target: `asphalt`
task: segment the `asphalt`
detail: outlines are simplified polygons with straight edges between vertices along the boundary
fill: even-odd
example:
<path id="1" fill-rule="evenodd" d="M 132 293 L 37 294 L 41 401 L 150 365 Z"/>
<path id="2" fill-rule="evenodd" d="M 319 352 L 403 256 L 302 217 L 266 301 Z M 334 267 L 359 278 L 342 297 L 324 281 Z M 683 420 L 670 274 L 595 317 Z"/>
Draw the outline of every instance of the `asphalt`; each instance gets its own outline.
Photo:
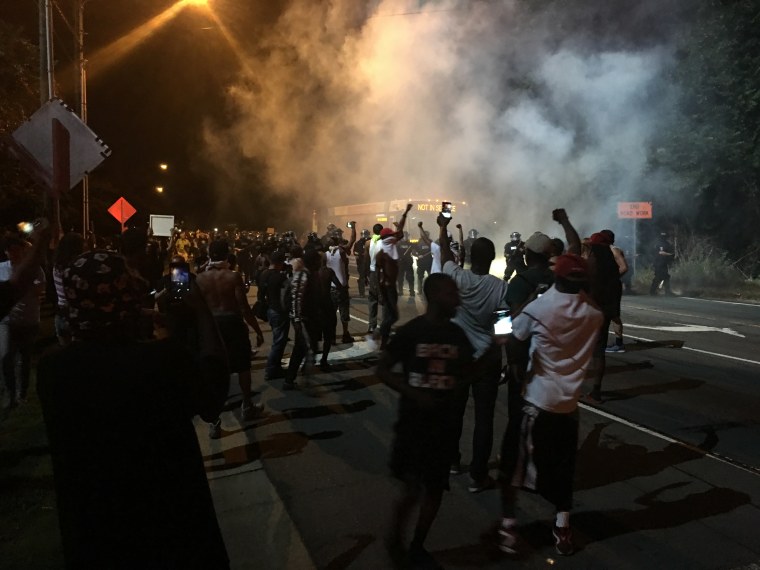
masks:
<path id="1" fill-rule="evenodd" d="M 609 356 L 603 406 L 582 406 L 573 526 L 578 551 L 568 558 L 556 555 L 551 537 L 552 509 L 542 498 L 524 493 L 520 496 L 518 518 L 523 554 L 517 558 L 502 557 L 494 547 L 492 529 L 499 516 L 498 491 L 469 494 L 467 475 L 454 476 L 426 546 L 444 568 L 638 568 L 760 570 L 760 440 L 756 412 L 760 394 L 757 334 L 760 311 L 749 306 L 713 304 L 698 300 L 633 297 L 624 300 L 624 320 L 631 325 L 626 354 Z M 263 382 L 263 367 L 267 344 L 254 361 L 254 387 L 266 409 L 259 419 L 243 423 L 237 409 L 240 395 L 232 381 L 228 412 L 223 413 L 223 438 L 210 441 L 204 424 L 196 424 L 213 495 L 233 569 L 382 569 L 391 567 L 383 545 L 391 506 L 399 490 L 386 469 L 397 397 L 374 376 L 375 355 L 362 341 L 336 347 L 331 354 L 333 372 L 311 374 L 298 391 L 283 391 L 281 381 Z M 353 300 L 351 331 L 356 336 L 366 329 L 366 302 Z M 496 407 L 494 461 L 506 422 L 505 394 L 501 394 Z M 732 329 L 738 336 L 719 331 L 654 329 L 691 324 Z M 401 297 L 402 321 L 422 310 L 422 304 Z M 468 458 L 472 410 L 467 410 L 462 448 Z"/>

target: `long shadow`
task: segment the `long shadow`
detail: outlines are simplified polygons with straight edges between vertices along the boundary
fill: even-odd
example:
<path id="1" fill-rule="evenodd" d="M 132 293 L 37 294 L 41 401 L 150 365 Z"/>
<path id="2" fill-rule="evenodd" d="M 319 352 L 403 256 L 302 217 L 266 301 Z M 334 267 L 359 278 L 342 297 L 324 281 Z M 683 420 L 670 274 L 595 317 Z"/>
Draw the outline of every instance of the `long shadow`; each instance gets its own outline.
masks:
<path id="1" fill-rule="evenodd" d="M 284 457 L 300 454 L 308 443 L 313 440 L 333 439 L 342 436 L 344 432 L 337 430 L 319 432 L 314 434 L 308 434 L 301 432 L 293 432 L 273 434 L 265 439 L 215 453 L 204 457 L 204 462 L 224 459 L 224 463 L 219 465 L 206 465 L 206 472 L 214 472 L 223 471 L 239 467 L 260 459 L 268 459 Z"/>
<path id="2" fill-rule="evenodd" d="M 623 389 L 610 391 L 604 390 L 604 397 L 605 401 L 619 401 L 626 400 L 641 396 L 659 394 L 675 391 L 693 390 L 698 388 L 705 384 L 704 380 L 689 378 L 681 378 L 671 382 L 644 385 Z"/>
<path id="3" fill-rule="evenodd" d="M 640 341 L 636 340 L 633 344 L 626 344 L 626 352 L 646 350 L 657 348 L 683 348 L 685 341 L 676 339 L 674 340 L 650 341 Z"/>
<path id="4" fill-rule="evenodd" d="M 690 482 L 679 482 L 664 486 L 637 498 L 635 502 L 645 508 L 635 510 L 619 509 L 574 512 L 571 517 L 575 546 L 579 550 L 592 543 L 606 540 L 629 533 L 674 528 L 691 522 L 718 515 L 725 514 L 751 502 L 749 495 L 728 488 L 716 487 L 671 501 L 661 501 L 656 498 L 660 493 L 686 486 Z M 534 521 L 519 527 L 519 532 L 524 542 L 534 548 L 539 549 L 553 543 L 551 528 L 553 522 L 545 521 Z"/>
<path id="5" fill-rule="evenodd" d="M 349 535 L 349 538 L 355 539 L 355 544 L 346 551 L 337 556 L 324 567 L 325 570 L 346 570 L 370 544 L 375 541 L 375 536 L 367 534 L 365 535 Z"/>
<path id="6" fill-rule="evenodd" d="M 374 374 L 367 374 L 369 375 L 355 377 L 327 383 L 319 384 L 323 387 L 328 388 L 331 392 L 352 391 L 356 391 L 366 389 L 374 385 L 381 384 L 381 380 Z"/>
<path id="7" fill-rule="evenodd" d="M 690 494 L 682 498 L 670 501 L 658 500 L 657 496 L 662 492 L 686 486 L 689 482 L 681 482 L 667 485 L 639 497 L 634 501 L 645 508 L 635 510 L 615 509 L 574 513 L 572 517 L 572 523 L 577 532 L 579 545 L 605 540 L 632 532 L 673 528 L 698 520 L 727 513 L 751 502 L 749 495 L 727 488 L 715 487 L 705 491 Z"/>
<path id="8" fill-rule="evenodd" d="M 223 431 L 224 436 L 266 426 L 285 421 L 301 419 L 312 419 L 322 417 L 359 413 L 377 404 L 371 400 L 362 400 L 351 403 L 313 406 L 309 407 L 289 408 L 277 413 L 264 412 L 264 414 L 252 422 L 239 429 L 228 431 Z"/>
<path id="9" fill-rule="evenodd" d="M 654 368 L 654 364 L 650 361 L 646 360 L 648 361 L 644 361 L 633 363 L 628 363 L 620 365 L 609 365 L 609 364 L 605 366 L 605 375 L 616 374 L 631 371 L 635 371 Z"/>
<path id="10" fill-rule="evenodd" d="M 698 451 L 677 443 L 672 443 L 657 451 L 650 451 L 644 446 L 625 443 L 615 440 L 605 443 L 601 442 L 602 431 L 611 423 L 597 423 L 579 448 L 576 460 L 576 472 L 574 488 L 577 491 L 590 489 L 642 476 L 654 475 L 669 467 L 703 457 L 706 452 L 714 449 L 719 440 L 714 430 L 709 428 L 705 429 L 705 439 L 699 446 Z"/>

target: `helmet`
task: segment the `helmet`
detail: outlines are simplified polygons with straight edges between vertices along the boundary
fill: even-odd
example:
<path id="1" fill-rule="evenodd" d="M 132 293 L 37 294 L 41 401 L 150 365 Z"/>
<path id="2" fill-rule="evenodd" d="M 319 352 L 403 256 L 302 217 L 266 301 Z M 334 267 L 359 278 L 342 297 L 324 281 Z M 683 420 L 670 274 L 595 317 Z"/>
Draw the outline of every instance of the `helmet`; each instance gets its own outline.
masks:
<path id="1" fill-rule="evenodd" d="M 471 229 L 468 234 L 468 237 L 471 239 L 477 239 L 477 238 L 479 234 L 478 230 L 474 229 Z"/>
<path id="2" fill-rule="evenodd" d="M 336 229 L 336 225 L 332 223 L 329 223 L 327 227 L 327 231 L 330 232 L 334 231 Z"/>
<path id="3" fill-rule="evenodd" d="M 308 241 L 314 241 L 319 239 L 317 233 L 315 232 L 309 232 L 308 236 L 307 237 Z"/>
<path id="4" fill-rule="evenodd" d="M 521 238 L 521 234 L 518 232 L 512 232 L 510 235 L 510 239 L 513 241 L 519 241 Z"/>
<path id="5" fill-rule="evenodd" d="M 363 229 L 361 232 L 361 237 L 365 239 L 369 239 L 370 237 L 370 231 L 367 229 Z"/>

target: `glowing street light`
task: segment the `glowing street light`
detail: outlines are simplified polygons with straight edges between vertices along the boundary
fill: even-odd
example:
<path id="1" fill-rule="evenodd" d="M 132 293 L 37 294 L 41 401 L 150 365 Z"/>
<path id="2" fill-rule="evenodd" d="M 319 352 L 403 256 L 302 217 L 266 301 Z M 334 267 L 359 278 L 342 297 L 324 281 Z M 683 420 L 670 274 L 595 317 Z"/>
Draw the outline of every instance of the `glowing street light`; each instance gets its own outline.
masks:
<path id="1" fill-rule="evenodd" d="M 163 193 L 164 189 L 164 187 L 162 186 L 156 186 L 155 189 L 158 194 Z"/>
<path id="2" fill-rule="evenodd" d="M 160 163 L 159 166 L 160 170 L 165 171 L 169 170 L 168 169 L 168 164 L 166 163 Z"/>

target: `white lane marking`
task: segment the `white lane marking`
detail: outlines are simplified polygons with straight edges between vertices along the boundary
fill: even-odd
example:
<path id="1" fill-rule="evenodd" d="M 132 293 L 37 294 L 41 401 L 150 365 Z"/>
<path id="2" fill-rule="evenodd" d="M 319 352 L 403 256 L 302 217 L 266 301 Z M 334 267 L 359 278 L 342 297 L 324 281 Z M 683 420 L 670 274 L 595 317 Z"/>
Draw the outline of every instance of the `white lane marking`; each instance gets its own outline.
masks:
<path id="1" fill-rule="evenodd" d="M 629 323 L 625 323 L 625 327 L 644 329 L 673 332 L 718 332 L 742 338 L 746 338 L 745 335 L 739 333 L 729 328 L 724 328 L 712 327 L 701 325 L 681 324 L 674 326 L 651 326 L 637 325 Z"/>
<path id="2" fill-rule="evenodd" d="M 632 428 L 665 441 L 683 446 L 694 451 L 702 454 L 706 457 L 734 467 L 756 476 L 760 475 L 760 470 L 751 466 L 746 466 L 742 464 L 704 450 L 698 447 L 677 439 L 671 437 L 664 434 L 618 416 L 586 404 L 579 402 L 578 405 L 583 409 Z"/>
<path id="3" fill-rule="evenodd" d="M 354 315 L 351 315 L 351 319 L 358 321 L 365 324 L 369 325 L 369 321 L 359 318 Z"/>
<path id="4" fill-rule="evenodd" d="M 680 297 L 681 299 L 685 299 L 704 302 L 708 302 L 724 304 L 743 306 L 747 307 L 751 307 L 760 308 L 760 304 L 752 303 L 748 303 L 734 302 L 718 300 L 706 299 L 686 297 Z"/>
<path id="5" fill-rule="evenodd" d="M 760 361 L 751 360 L 733 356 L 688 347 L 684 346 L 680 348 L 683 350 L 690 351 L 733 360 L 750 364 L 760 365 Z M 646 342 L 662 342 L 652 339 L 651 339 L 629 335 L 625 335 L 626 337 Z M 624 326 L 631 327 L 630 323 Z"/>
<path id="6" fill-rule="evenodd" d="M 624 307 L 632 312 L 643 311 L 653 312 L 662 314 L 706 320 L 714 321 L 718 319 L 702 315 L 690 314 L 651 308 L 647 307 L 643 307 L 634 305 L 624 305 Z"/>

